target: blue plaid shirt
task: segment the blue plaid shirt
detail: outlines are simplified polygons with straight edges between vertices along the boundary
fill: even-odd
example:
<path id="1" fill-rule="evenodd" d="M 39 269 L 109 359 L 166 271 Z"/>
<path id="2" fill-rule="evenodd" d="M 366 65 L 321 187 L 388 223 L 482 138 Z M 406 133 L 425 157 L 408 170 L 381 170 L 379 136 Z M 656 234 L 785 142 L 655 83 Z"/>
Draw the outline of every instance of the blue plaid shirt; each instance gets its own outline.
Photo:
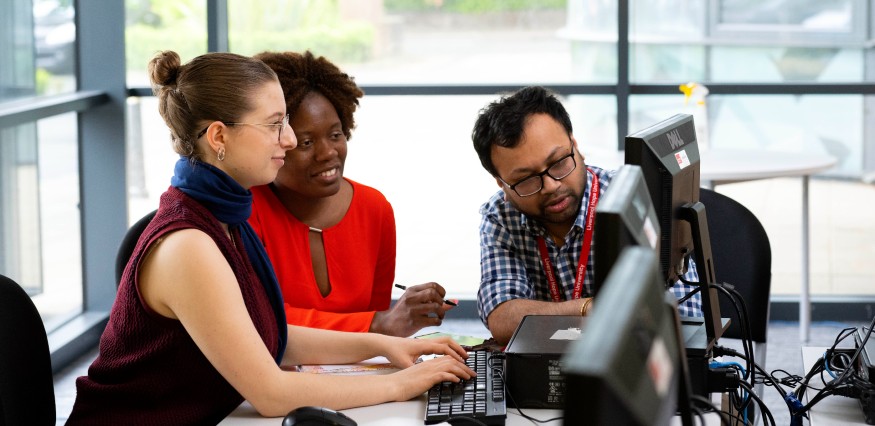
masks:
<path id="1" fill-rule="evenodd" d="M 478 294 L 478 311 L 483 323 L 487 325 L 487 318 L 498 305 L 509 300 L 522 299 L 552 301 L 549 287 L 539 255 L 537 237 L 544 237 L 556 274 L 556 279 L 566 300 L 572 299 L 576 271 L 583 242 L 583 232 L 593 175 L 587 173 L 587 183 L 581 202 L 581 209 L 562 246 L 558 248 L 541 224 L 528 218 L 506 201 L 502 189 L 493 195 L 480 209 L 481 282 Z M 700 295 L 696 294 L 678 307 L 681 316 L 703 316 Z M 584 282 L 584 297 L 591 297 L 594 277 L 594 253 L 597 248 L 594 243 L 591 247 Z M 600 198 L 608 188 L 614 173 L 594 166 L 588 166 L 599 176 Z M 696 288 L 679 282 L 670 290 L 679 298 Z M 688 271 L 684 276 L 687 281 L 698 282 L 698 276 L 695 264 L 691 259 Z"/>

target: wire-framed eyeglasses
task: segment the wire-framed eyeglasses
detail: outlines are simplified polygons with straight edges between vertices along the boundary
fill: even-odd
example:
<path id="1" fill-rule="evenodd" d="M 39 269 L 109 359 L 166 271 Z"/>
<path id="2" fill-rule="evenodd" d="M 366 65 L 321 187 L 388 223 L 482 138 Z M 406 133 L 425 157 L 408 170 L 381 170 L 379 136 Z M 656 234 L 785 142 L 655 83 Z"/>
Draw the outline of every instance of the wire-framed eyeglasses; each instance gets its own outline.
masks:
<path id="1" fill-rule="evenodd" d="M 521 197 L 527 197 L 540 192 L 543 187 L 543 176 L 548 175 L 553 179 L 558 181 L 570 175 L 576 168 L 576 162 L 573 147 L 572 152 L 553 163 L 543 171 L 529 176 L 513 184 L 509 184 L 500 177 L 498 178 L 502 183 Z"/>
<path id="2" fill-rule="evenodd" d="M 226 122 L 221 120 L 217 120 L 228 126 L 243 125 L 261 126 L 276 127 L 279 129 L 278 132 L 277 142 L 280 142 L 282 135 L 283 129 L 288 125 L 290 118 L 289 114 L 286 114 L 280 122 L 274 123 L 256 123 L 234 122 Z M 199 132 L 196 138 L 197 140 L 206 133 L 209 127 L 209 126 Z"/>

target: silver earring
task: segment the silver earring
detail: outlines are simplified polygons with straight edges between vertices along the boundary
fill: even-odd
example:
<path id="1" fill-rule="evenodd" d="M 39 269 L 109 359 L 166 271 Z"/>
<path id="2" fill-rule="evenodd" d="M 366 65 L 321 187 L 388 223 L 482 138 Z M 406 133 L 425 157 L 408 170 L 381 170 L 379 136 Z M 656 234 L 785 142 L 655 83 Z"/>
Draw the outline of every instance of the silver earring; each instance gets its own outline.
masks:
<path id="1" fill-rule="evenodd" d="M 219 161 L 223 161 L 225 158 L 225 149 L 220 147 L 217 156 L 217 157 Z"/>

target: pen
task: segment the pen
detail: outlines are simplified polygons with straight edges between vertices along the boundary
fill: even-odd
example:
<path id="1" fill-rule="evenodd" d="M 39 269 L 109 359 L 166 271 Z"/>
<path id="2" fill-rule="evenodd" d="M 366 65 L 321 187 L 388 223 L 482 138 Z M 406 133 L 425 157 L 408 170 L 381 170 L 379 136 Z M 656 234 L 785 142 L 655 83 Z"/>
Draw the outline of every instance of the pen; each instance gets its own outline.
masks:
<path id="1" fill-rule="evenodd" d="M 457 303 L 454 302 L 449 300 L 445 300 L 442 302 L 451 306 L 457 306 Z M 396 284 L 398 283 L 394 284 L 395 287 L 402 290 L 406 290 L 408 288 L 407 287 L 401 284 Z"/>

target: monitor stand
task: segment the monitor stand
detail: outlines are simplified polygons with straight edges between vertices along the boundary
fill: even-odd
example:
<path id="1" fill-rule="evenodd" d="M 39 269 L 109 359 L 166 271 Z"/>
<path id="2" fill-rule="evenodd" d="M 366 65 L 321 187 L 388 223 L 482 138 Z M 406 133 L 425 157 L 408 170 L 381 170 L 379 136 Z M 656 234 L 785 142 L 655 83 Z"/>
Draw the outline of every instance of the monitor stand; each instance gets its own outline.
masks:
<path id="1" fill-rule="evenodd" d="M 723 327 L 717 290 L 713 285 L 716 281 L 716 274 L 713 262 L 706 213 L 704 203 L 696 202 L 691 204 L 687 204 L 680 208 L 680 217 L 688 222 L 690 226 L 693 240 L 696 265 L 699 277 L 699 283 L 702 288 L 700 292 L 704 317 L 704 325 L 707 337 L 706 344 L 706 349 L 709 353 L 711 348 L 722 335 L 725 328 Z"/>
<path id="2" fill-rule="evenodd" d="M 707 381 L 713 346 L 728 326 L 730 320 L 721 317 L 719 302 L 717 296 L 717 290 L 711 284 L 716 283 L 716 275 L 712 258 L 705 206 L 700 202 L 691 203 L 680 207 L 680 217 L 689 223 L 694 245 L 694 252 L 701 289 L 700 292 L 704 317 L 681 317 L 682 331 L 684 336 L 690 376 L 692 394 L 709 398 Z"/>

